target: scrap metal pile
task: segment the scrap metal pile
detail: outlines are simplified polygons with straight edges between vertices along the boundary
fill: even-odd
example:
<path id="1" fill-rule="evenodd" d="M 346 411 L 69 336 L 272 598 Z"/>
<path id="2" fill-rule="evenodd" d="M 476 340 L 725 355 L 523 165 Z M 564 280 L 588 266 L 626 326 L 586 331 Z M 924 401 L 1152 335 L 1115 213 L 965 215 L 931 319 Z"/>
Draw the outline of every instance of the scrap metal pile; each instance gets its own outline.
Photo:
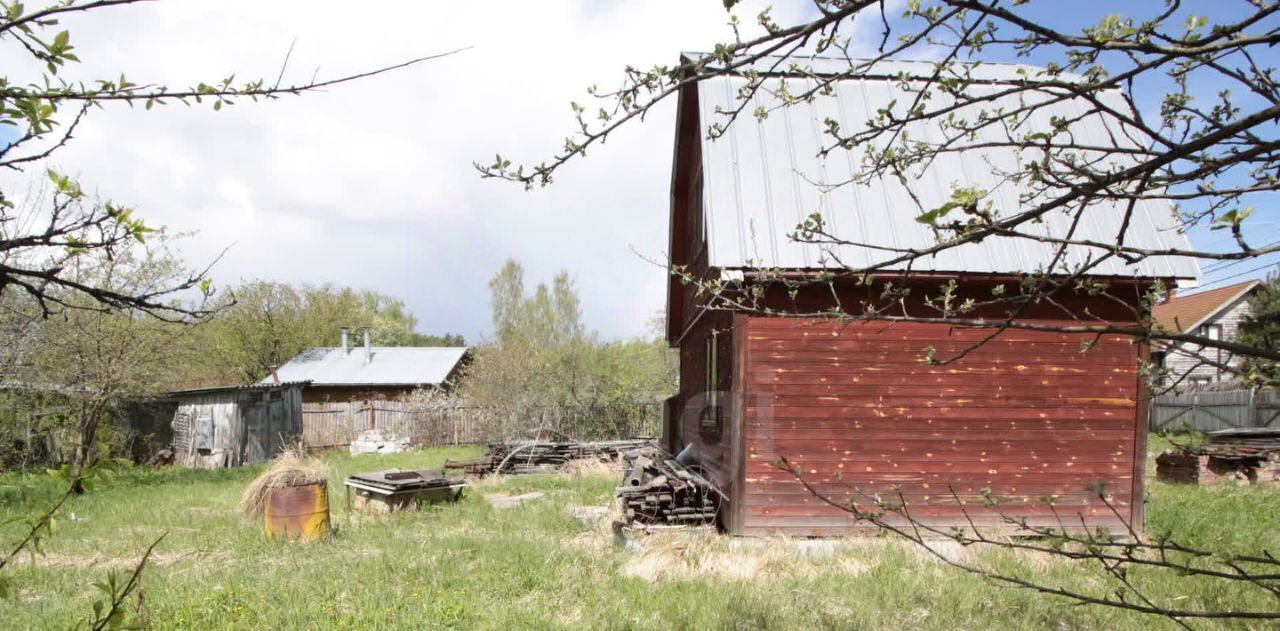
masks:
<path id="1" fill-rule="evenodd" d="M 622 501 L 626 523 L 646 525 L 697 525 L 714 523 L 721 499 L 720 491 L 708 480 L 658 448 L 651 447 L 624 454 L 629 466 L 622 485 L 618 490 L 618 496 Z"/>
<path id="2" fill-rule="evenodd" d="M 446 460 L 444 466 L 446 470 L 454 470 L 473 475 L 483 475 L 492 473 L 521 474 L 556 468 L 574 460 L 594 459 L 604 461 L 618 460 L 622 453 L 644 447 L 653 447 L 651 439 L 630 439 L 624 440 L 589 442 L 555 442 L 531 440 L 522 440 L 489 444 L 485 457 L 466 460 Z"/>

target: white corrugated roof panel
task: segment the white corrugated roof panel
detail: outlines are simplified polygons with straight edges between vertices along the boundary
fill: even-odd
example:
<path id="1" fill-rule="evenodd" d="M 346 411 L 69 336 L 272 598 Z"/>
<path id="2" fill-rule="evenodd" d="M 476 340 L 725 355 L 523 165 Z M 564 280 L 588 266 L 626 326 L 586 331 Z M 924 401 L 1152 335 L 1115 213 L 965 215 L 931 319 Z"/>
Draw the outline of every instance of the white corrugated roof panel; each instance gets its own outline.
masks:
<path id="1" fill-rule="evenodd" d="M 931 228 L 915 220 L 917 216 L 950 200 L 954 186 L 986 189 L 1000 217 L 1024 210 L 1025 187 L 1000 176 L 1040 157 L 1038 150 L 975 147 L 959 153 L 942 154 L 928 166 L 917 166 L 903 182 L 891 177 L 825 189 L 815 183 L 838 183 L 858 169 L 867 146 L 818 156 L 821 148 L 830 142 L 823 120 L 837 120 L 844 135 L 863 129 L 878 110 L 896 102 L 895 111 L 904 111 L 915 95 L 891 77 L 901 72 L 917 75 L 933 71 L 933 64 L 923 62 L 877 63 L 872 76 L 838 80 L 831 95 L 775 110 L 761 122 L 751 115 L 757 106 L 774 107 L 779 103 L 767 90 L 776 89 L 780 79 L 769 79 L 720 138 L 703 138 L 703 194 L 711 265 L 723 268 L 859 268 L 897 257 L 891 252 L 853 245 L 826 246 L 798 243 L 787 236 L 810 214 L 820 210 L 829 229 L 843 241 L 895 249 L 926 248 L 937 244 Z M 913 270 L 988 273 L 1032 272 L 1049 265 L 1057 248 L 1036 240 L 992 236 L 979 243 L 967 244 L 910 263 Z M 1134 247 L 1190 249 L 1171 204 L 1147 200 L 1139 203 L 1124 242 Z M 1114 257 L 1093 268 L 1095 275 L 1195 279 L 1200 275 L 1197 263 L 1188 257 L 1151 257 L 1132 265 Z M 703 127 L 725 118 L 720 112 L 738 108 L 737 96 L 747 79 L 723 77 L 703 80 L 698 85 L 699 115 Z M 1075 239 L 1114 243 L 1125 210 L 1116 202 L 1101 202 L 1084 211 L 1074 233 Z M 1105 146 L 1134 146 L 1117 123 L 1095 114 L 1073 122 L 1069 129 L 1081 142 Z M 1082 101 L 1069 100 L 1042 107 L 1015 133 L 1031 133 L 1048 127 L 1049 117 L 1078 118 L 1087 111 Z M 984 80 L 1009 81 L 1034 78 L 1039 69 L 1027 65 L 984 64 L 973 72 Z M 1069 230 L 1074 217 L 1063 211 L 1050 213 L 1039 224 L 1024 224 L 1020 230 L 1062 238 Z M 1081 246 L 1068 249 L 1055 272 L 1068 272 L 1098 257 L 1101 251 Z M 909 124 L 910 138 L 938 142 L 945 132 L 936 120 Z M 816 73 L 847 71 L 848 61 L 800 59 L 796 62 Z M 1005 132 L 989 125 L 978 133 L 972 144 L 1009 141 Z M 1049 97 L 1026 92 L 987 104 L 985 108 L 1010 107 L 1022 100 Z M 1118 91 L 1097 95 L 1105 105 L 1124 111 L 1128 107 Z M 812 79 L 786 78 L 792 95 L 812 86 Z M 934 108 L 951 100 L 936 90 L 929 103 Z M 979 83 L 969 89 L 994 92 L 1004 86 Z M 1107 160 L 1121 167 L 1125 158 L 1117 154 Z"/>
<path id="2" fill-rule="evenodd" d="M 339 348 L 314 348 L 303 352 L 278 369 L 277 373 L 281 381 L 310 381 L 312 386 L 355 385 L 439 385 L 445 381 L 467 352 L 466 347 L 372 347 L 370 360 L 366 361 L 364 346 L 356 346 L 349 351 Z M 259 383 L 270 383 L 272 378 L 268 377 Z"/>

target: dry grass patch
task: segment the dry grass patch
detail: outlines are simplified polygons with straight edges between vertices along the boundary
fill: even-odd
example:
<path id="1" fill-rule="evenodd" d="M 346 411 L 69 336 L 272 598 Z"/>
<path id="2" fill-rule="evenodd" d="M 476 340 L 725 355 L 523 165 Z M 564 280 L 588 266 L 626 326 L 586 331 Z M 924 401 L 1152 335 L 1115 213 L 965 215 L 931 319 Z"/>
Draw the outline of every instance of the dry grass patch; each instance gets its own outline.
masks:
<path id="1" fill-rule="evenodd" d="M 48 569 L 94 569 L 110 571 L 125 571 L 134 569 L 142 560 L 142 553 L 125 556 L 109 556 L 102 554 L 95 554 L 87 556 L 47 552 L 34 557 L 34 565 Z M 227 558 L 229 555 L 216 555 L 192 551 L 176 552 L 165 552 L 155 551 L 148 558 L 147 567 L 163 567 L 187 560 L 199 560 L 206 561 L 216 558 Z"/>
<path id="2" fill-rule="evenodd" d="M 560 472 L 570 477 L 590 477 L 614 479 L 620 477 L 620 471 L 615 464 L 594 458 L 588 458 L 569 461 L 561 467 Z"/>
<path id="3" fill-rule="evenodd" d="M 320 460 L 306 457 L 304 453 L 289 448 L 278 456 L 264 473 L 253 480 L 245 490 L 235 510 L 244 518 L 251 521 L 261 519 L 264 511 L 266 498 L 270 489 L 304 485 L 327 481 L 330 469 Z"/>
<path id="4" fill-rule="evenodd" d="M 684 531 L 674 530 L 649 535 L 638 543 L 642 550 L 622 566 L 622 574 L 652 583 L 702 579 L 734 581 L 805 577 L 828 573 L 858 575 L 874 568 L 874 560 L 861 557 L 859 548 L 839 546 L 831 548 L 830 553 L 815 554 L 806 549 L 806 543 L 782 537 L 753 541 L 732 540 L 709 529 L 692 529 Z"/>

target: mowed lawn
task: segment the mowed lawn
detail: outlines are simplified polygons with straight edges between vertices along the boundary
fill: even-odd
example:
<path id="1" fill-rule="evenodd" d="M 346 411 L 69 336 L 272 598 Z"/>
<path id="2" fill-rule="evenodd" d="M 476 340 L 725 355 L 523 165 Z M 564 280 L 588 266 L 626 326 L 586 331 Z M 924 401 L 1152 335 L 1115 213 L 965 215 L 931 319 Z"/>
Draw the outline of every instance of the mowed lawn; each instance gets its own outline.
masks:
<path id="1" fill-rule="evenodd" d="M 668 536 L 653 540 L 646 554 L 616 544 L 604 518 L 579 518 L 578 506 L 606 506 L 618 479 L 599 475 L 538 475 L 482 483 L 457 504 L 380 518 L 347 515 L 342 506 L 341 479 L 349 473 L 393 467 L 433 468 L 446 457 L 472 457 L 476 450 L 455 448 L 385 456 L 328 456 L 335 536 L 327 542 L 298 546 L 264 539 L 259 526 L 241 521 L 233 511 L 241 491 L 262 468 L 210 471 L 136 469 L 120 475 L 108 486 L 71 501 L 43 555 L 8 568 L 20 589 L 16 598 L 0 602 L 0 626 L 7 629 L 67 628 L 86 616 L 98 594 L 92 585 L 111 570 L 126 571 L 150 542 L 167 531 L 143 582 L 146 627 L 157 629 L 603 628 L 607 629 L 908 628 L 959 629 L 1020 628 L 1173 628 L 1160 620 L 1108 609 L 1078 606 L 1026 591 L 996 587 L 946 566 L 891 538 L 862 538 L 825 555 L 798 555 L 787 542 L 746 543 L 714 535 Z M 1226 486 L 1207 489 L 1150 484 L 1149 531 L 1173 530 L 1186 542 L 1235 552 L 1280 551 L 1280 490 Z M 1277 607 L 1277 602 L 1236 586 L 1169 576 L 1154 583 L 1153 595 L 1185 608 L 1232 606 Z M 1104 590 L 1108 584 L 1097 572 L 1055 559 L 981 553 L 976 560 L 1078 588 Z M 51 500 L 58 488 L 41 475 L 0 475 L 0 518 L 33 512 Z M 513 509 L 494 510 L 481 498 L 486 493 L 516 494 L 540 490 L 546 496 Z M 11 525 L 0 531 L 0 543 L 15 542 L 21 528 Z"/>

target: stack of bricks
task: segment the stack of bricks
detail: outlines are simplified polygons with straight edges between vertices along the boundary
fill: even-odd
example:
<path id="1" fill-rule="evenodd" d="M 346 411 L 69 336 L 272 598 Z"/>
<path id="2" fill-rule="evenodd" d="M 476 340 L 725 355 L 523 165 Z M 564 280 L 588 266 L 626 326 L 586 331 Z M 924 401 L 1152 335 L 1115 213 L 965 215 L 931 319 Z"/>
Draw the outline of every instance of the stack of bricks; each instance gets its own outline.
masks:
<path id="1" fill-rule="evenodd" d="M 1280 453 L 1271 453 L 1267 457 L 1262 459 L 1256 471 L 1256 483 L 1277 487 L 1280 487 Z"/>
<path id="2" fill-rule="evenodd" d="M 1157 479 L 1165 482 L 1209 485 L 1225 480 L 1243 485 L 1252 483 L 1280 486 L 1280 453 L 1273 453 L 1262 456 L 1246 457 L 1226 457 L 1217 455 L 1199 454 L 1186 450 L 1166 450 L 1156 458 Z"/>
<path id="3" fill-rule="evenodd" d="M 1199 483 L 1201 467 L 1200 461 L 1202 457 L 1184 450 L 1166 450 L 1156 458 L 1156 466 L 1157 478 L 1162 481 L 1173 483 Z"/>

